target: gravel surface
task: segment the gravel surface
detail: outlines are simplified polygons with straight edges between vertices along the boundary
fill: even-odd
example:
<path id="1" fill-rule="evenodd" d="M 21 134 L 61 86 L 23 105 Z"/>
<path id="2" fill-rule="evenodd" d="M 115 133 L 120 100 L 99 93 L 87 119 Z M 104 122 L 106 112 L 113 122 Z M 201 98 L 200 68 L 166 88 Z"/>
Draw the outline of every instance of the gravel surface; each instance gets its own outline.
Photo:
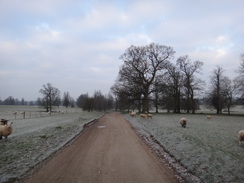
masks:
<path id="1" fill-rule="evenodd" d="M 139 138 L 129 123 L 125 121 L 123 117 L 119 113 L 111 112 L 98 119 L 91 128 L 81 135 L 80 135 L 66 147 L 53 156 L 46 162 L 33 174 L 27 177 L 27 179 L 23 180 L 23 183 L 67 183 L 71 182 L 110 183 L 136 182 L 141 183 L 177 183 L 179 182 L 174 172 L 168 169 L 165 164 L 160 162 L 160 158 Z"/>

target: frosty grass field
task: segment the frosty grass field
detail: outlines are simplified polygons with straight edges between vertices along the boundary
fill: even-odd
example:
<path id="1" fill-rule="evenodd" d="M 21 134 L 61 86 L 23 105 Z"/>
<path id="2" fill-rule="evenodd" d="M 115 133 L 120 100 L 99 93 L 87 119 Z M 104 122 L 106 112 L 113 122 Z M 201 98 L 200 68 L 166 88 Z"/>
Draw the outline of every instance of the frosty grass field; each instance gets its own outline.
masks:
<path id="1" fill-rule="evenodd" d="M 200 178 L 201 182 L 206 182 L 210 183 L 217 182 L 226 182 L 239 183 L 244 181 L 244 142 L 240 147 L 238 143 L 237 134 L 240 129 L 244 129 L 244 116 L 213 115 L 212 119 L 208 120 L 204 114 L 197 114 L 193 115 L 189 114 L 154 114 L 152 119 L 141 119 L 138 114 L 137 117 L 130 117 L 127 113 L 126 118 L 135 126 L 140 125 L 156 139 L 170 155 L 174 157 L 176 161 L 185 167 L 191 173 Z M 179 121 L 181 117 L 187 118 L 188 122 L 186 128 L 181 128 Z"/>
<path id="2" fill-rule="evenodd" d="M 0 140 L 0 183 L 5 183 L 16 182 L 34 167 L 63 146 L 78 134 L 83 128 L 84 124 L 92 120 L 100 117 L 103 113 L 97 112 L 87 113 L 89 112 L 83 112 L 81 109 L 69 108 L 66 113 L 66 108 L 60 108 L 56 110 L 63 110 L 65 114 L 57 113 L 53 113 L 51 116 L 47 113 L 42 113 L 43 110 L 35 106 L 0 106 L 0 119 L 7 119 L 13 122 L 13 133 L 6 140 L 4 139 Z M 19 113 L 22 111 L 26 111 L 25 119 L 23 119 L 23 115 Z M 16 120 L 14 115 L 9 111 L 17 111 Z"/>
<path id="3" fill-rule="evenodd" d="M 127 113 L 123 116 L 136 128 L 141 128 L 151 134 L 175 160 L 177 162 L 185 167 L 189 172 L 200 178 L 201 182 L 206 182 L 210 183 L 217 182 L 234 182 L 239 183 L 244 181 L 244 144 L 239 146 L 237 138 L 237 133 L 240 129 L 244 129 L 244 116 L 213 115 L 212 120 L 207 120 L 206 115 L 202 114 L 188 115 L 190 114 L 170 114 L 163 113 L 159 114 L 153 114 L 153 119 L 145 119 L 138 117 L 130 117 Z M 4 139 L 0 141 L 0 174 L 0 183 L 18 181 L 18 179 L 44 159 L 60 148 L 81 131 L 84 124 L 96 118 L 100 117 L 103 113 L 95 112 L 91 113 L 85 112 L 78 108 L 68 109 L 67 114 L 65 108 L 57 109 L 58 110 L 63 110 L 65 114 L 54 113 L 50 116 L 46 113 L 40 113 L 41 109 L 35 106 L 0 106 L 0 118 L 6 118 L 15 123 L 13 125 L 14 131 L 7 140 Z M 188 122 L 186 128 L 182 128 L 178 122 L 181 117 L 187 118 Z M 24 120 L 19 111 L 27 111 Z M 17 117 L 8 111 L 18 111 Z M 195 182 L 185 177 L 183 177 L 189 182 Z"/>

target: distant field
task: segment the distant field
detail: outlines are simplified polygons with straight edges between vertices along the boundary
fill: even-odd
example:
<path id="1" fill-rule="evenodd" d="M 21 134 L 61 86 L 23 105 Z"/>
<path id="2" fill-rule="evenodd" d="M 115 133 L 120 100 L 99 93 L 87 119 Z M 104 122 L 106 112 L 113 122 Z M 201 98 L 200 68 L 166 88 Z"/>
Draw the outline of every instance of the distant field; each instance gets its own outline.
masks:
<path id="1" fill-rule="evenodd" d="M 8 120 L 17 119 L 30 118 L 37 118 L 51 116 L 46 112 L 44 111 L 46 110 L 37 106 L 31 106 L 13 105 L 0 105 L 0 118 L 3 119 L 10 119 Z M 60 115 L 62 110 L 64 113 L 75 113 L 82 112 L 82 109 L 80 108 L 66 108 L 62 106 L 58 107 L 60 108 L 54 108 L 53 111 L 52 115 Z M 25 116 L 22 116 L 24 115 L 20 113 L 24 111 L 25 111 Z M 13 112 L 17 112 L 17 115 L 13 114 Z"/>
<path id="2" fill-rule="evenodd" d="M 212 120 L 207 120 L 206 115 L 200 114 L 191 115 L 187 114 L 154 114 L 152 119 L 143 119 L 138 116 L 133 118 L 126 114 L 126 118 L 134 124 L 138 123 L 142 125 L 145 130 L 146 130 L 158 140 L 165 149 L 167 151 L 181 164 L 187 168 L 189 172 L 199 177 L 204 182 L 242 182 L 244 179 L 244 144 L 239 146 L 237 138 L 237 132 L 242 129 L 244 129 L 244 117 L 239 116 L 215 115 L 214 114 Z M 182 128 L 178 122 L 181 117 L 187 118 L 188 122 L 186 128 Z"/>

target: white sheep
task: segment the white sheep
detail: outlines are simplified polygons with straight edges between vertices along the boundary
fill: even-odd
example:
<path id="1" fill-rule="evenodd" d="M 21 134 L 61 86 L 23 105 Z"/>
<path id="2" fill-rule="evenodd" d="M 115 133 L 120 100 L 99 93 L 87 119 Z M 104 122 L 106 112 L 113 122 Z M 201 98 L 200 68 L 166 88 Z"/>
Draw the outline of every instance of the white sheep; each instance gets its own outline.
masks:
<path id="1" fill-rule="evenodd" d="M 241 146 L 242 141 L 244 141 L 244 130 L 240 130 L 238 133 L 239 146 L 240 144 Z"/>
<path id="2" fill-rule="evenodd" d="M 213 117 L 211 115 L 207 115 L 207 119 L 209 120 Z"/>
<path id="3" fill-rule="evenodd" d="M 147 118 L 151 118 L 152 120 L 152 114 L 150 114 L 146 111 L 145 113 L 147 117 Z"/>
<path id="4" fill-rule="evenodd" d="M 147 113 L 147 118 L 151 118 L 152 120 L 152 114 Z"/>
<path id="5" fill-rule="evenodd" d="M 185 128 L 187 123 L 187 119 L 185 118 L 181 118 L 180 121 L 181 126 Z"/>
<path id="6" fill-rule="evenodd" d="M 133 117 L 136 116 L 136 112 L 131 112 L 130 115 L 131 116 Z"/>
<path id="7" fill-rule="evenodd" d="M 9 123 L 8 123 L 4 125 L 0 125 L 0 138 L 1 140 L 3 135 L 6 139 L 12 132 L 14 130 L 12 128 L 12 124 L 13 122 Z"/>
<path id="8" fill-rule="evenodd" d="M 147 114 L 140 114 L 140 117 L 145 118 L 147 118 Z"/>

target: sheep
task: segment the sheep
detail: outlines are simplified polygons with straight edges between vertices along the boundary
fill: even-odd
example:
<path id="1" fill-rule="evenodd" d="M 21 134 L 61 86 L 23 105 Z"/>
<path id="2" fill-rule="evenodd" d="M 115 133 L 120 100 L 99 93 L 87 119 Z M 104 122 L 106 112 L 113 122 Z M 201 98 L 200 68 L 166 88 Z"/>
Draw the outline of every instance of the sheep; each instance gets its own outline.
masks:
<path id="1" fill-rule="evenodd" d="M 0 125 L 4 125 L 7 124 L 8 120 L 4 119 L 1 119 L 0 121 Z"/>
<path id="2" fill-rule="evenodd" d="M 64 111 L 61 111 L 61 114 L 64 114 Z"/>
<path id="3" fill-rule="evenodd" d="M 131 112 L 130 115 L 131 116 L 133 117 L 136 116 L 136 112 Z"/>
<path id="4" fill-rule="evenodd" d="M 151 118 L 152 120 L 152 114 L 148 114 L 147 112 L 146 116 L 147 114 L 147 118 Z"/>
<path id="5" fill-rule="evenodd" d="M 238 133 L 239 145 L 243 144 L 242 143 L 243 140 L 244 142 L 244 130 L 240 130 Z"/>
<path id="6" fill-rule="evenodd" d="M 187 119 L 185 118 L 181 118 L 180 121 L 181 126 L 184 128 L 185 128 L 187 123 Z"/>
<path id="7" fill-rule="evenodd" d="M 147 118 L 147 114 L 140 114 L 140 117 L 145 118 Z"/>
<path id="8" fill-rule="evenodd" d="M 213 117 L 211 115 L 207 115 L 207 119 L 209 120 Z"/>
<path id="9" fill-rule="evenodd" d="M 4 125 L 0 125 L 0 138 L 1 140 L 3 135 L 6 139 L 12 132 L 14 130 L 12 128 L 12 124 L 13 122 L 9 123 L 8 123 Z"/>

